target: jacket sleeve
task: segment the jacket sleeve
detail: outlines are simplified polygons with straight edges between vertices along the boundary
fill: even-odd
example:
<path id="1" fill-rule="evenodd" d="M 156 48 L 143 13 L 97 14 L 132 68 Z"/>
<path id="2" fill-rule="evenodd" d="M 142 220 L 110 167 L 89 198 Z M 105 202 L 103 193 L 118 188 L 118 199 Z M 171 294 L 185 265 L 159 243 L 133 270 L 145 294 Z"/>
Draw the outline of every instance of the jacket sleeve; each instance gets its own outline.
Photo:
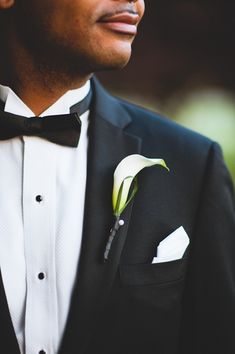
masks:
<path id="1" fill-rule="evenodd" d="M 202 188 L 200 201 L 195 222 L 194 233 L 189 254 L 189 264 L 183 300 L 183 311 L 179 354 L 235 354 L 235 207 L 233 186 L 228 172 L 224 164 L 220 147 L 215 143 L 213 143 L 210 150 Z"/>

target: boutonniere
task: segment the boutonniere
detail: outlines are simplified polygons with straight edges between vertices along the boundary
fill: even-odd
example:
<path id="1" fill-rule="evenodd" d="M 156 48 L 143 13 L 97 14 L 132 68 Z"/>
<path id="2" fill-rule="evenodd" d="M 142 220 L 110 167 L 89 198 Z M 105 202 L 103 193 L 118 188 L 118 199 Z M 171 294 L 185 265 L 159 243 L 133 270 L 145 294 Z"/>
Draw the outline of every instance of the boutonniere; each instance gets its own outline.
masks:
<path id="1" fill-rule="evenodd" d="M 107 261 L 110 249 L 114 238 L 117 232 L 125 223 L 125 221 L 121 219 L 121 215 L 124 210 L 134 197 L 138 189 L 137 180 L 137 175 L 142 169 L 156 165 L 159 165 L 165 168 L 169 171 L 168 167 L 163 159 L 159 159 L 147 158 L 141 155 L 134 154 L 126 157 L 119 163 L 114 172 L 113 192 L 112 199 L 113 208 L 113 212 L 115 219 L 114 225 L 110 231 L 110 234 L 106 246 L 104 256 L 104 261 Z"/>

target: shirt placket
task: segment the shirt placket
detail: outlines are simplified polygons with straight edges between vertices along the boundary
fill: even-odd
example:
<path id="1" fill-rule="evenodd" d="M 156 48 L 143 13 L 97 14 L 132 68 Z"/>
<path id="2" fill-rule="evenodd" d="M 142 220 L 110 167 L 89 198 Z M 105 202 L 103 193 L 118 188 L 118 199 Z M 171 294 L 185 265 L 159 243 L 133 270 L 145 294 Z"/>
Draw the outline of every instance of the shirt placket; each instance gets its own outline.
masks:
<path id="1" fill-rule="evenodd" d="M 58 333 L 57 303 L 56 288 L 55 249 L 55 152 L 52 144 L 42 139 L 31 137 L 24 137 L 24 155 L 23 178 L 23 215 L 25 247 L 26 273 L 27 294 L 26 301 L 25 324 L 25 354 L 36 354 L 40 353 L 53 354 L 55 350 Z"/>

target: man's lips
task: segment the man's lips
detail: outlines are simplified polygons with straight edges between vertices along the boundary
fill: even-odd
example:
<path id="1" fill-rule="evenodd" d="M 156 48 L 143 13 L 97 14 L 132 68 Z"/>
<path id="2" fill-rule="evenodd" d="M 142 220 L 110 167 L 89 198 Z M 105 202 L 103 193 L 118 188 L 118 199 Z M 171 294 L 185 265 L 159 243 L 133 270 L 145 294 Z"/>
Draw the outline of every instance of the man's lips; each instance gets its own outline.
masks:
<path id="1" fill-rule="evenodd" d="M 138 14 L 134 13 L 126 12 L 122 12 L 124 13 L 120 13 L 111 15 L 107 15 L 102 17 L 99 22 L 107 28 L 114 31 L 126 34 L 135 35 L 137 32 L 137 26 L 140 19 Z"/>

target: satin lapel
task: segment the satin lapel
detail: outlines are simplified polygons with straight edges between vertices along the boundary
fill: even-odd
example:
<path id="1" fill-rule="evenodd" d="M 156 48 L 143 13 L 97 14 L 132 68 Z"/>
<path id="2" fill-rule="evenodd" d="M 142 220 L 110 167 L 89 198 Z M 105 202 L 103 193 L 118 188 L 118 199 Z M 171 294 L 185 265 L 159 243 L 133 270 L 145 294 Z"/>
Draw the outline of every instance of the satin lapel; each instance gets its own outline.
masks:
<path id="1" fill-rule="evenodd" d="M 14 330 L 10 315 L 6 297 L 3 284 L 1 272 L 0 273 L 0 330 L 1 328 L 0 334 L 0 338 L 1 348 L 4 348 L 5 352 L 13 354 L 20 354 L 20 352 L 16 336 Z"/>
<path id="2" fill-rule="evenodd" d="M 95 100 L 94 109 L 91 114 L 90 135 L 89 133 L 88 172 L 84 226 L 82 248 L 78 272 L 78 280 L 74 292 L 68 321 L 65 334 L 61 348 L 60 353 L 80 354 L 84 353 L 95 326 L 99 326 L 98 319 L 108 295 L 116 273 L 120 257 L 126 238 L 131 211 L 131 204 L 122 216 L 126 223 L 119 231 L 111 249 L 109 261 L 104 264 L 103 260 L 103 256 L 110 229 L 113 223 L 112 208 L 111 199 L 112 195 L 113 173 L 118 163 L 126 156 L 133 153 L 139 153 L 141 144 L 139 138 L 125 134 L 125 127 L 131 123 L 130 117 L 117 101 L 108 97 L 95 83 Z"/>

